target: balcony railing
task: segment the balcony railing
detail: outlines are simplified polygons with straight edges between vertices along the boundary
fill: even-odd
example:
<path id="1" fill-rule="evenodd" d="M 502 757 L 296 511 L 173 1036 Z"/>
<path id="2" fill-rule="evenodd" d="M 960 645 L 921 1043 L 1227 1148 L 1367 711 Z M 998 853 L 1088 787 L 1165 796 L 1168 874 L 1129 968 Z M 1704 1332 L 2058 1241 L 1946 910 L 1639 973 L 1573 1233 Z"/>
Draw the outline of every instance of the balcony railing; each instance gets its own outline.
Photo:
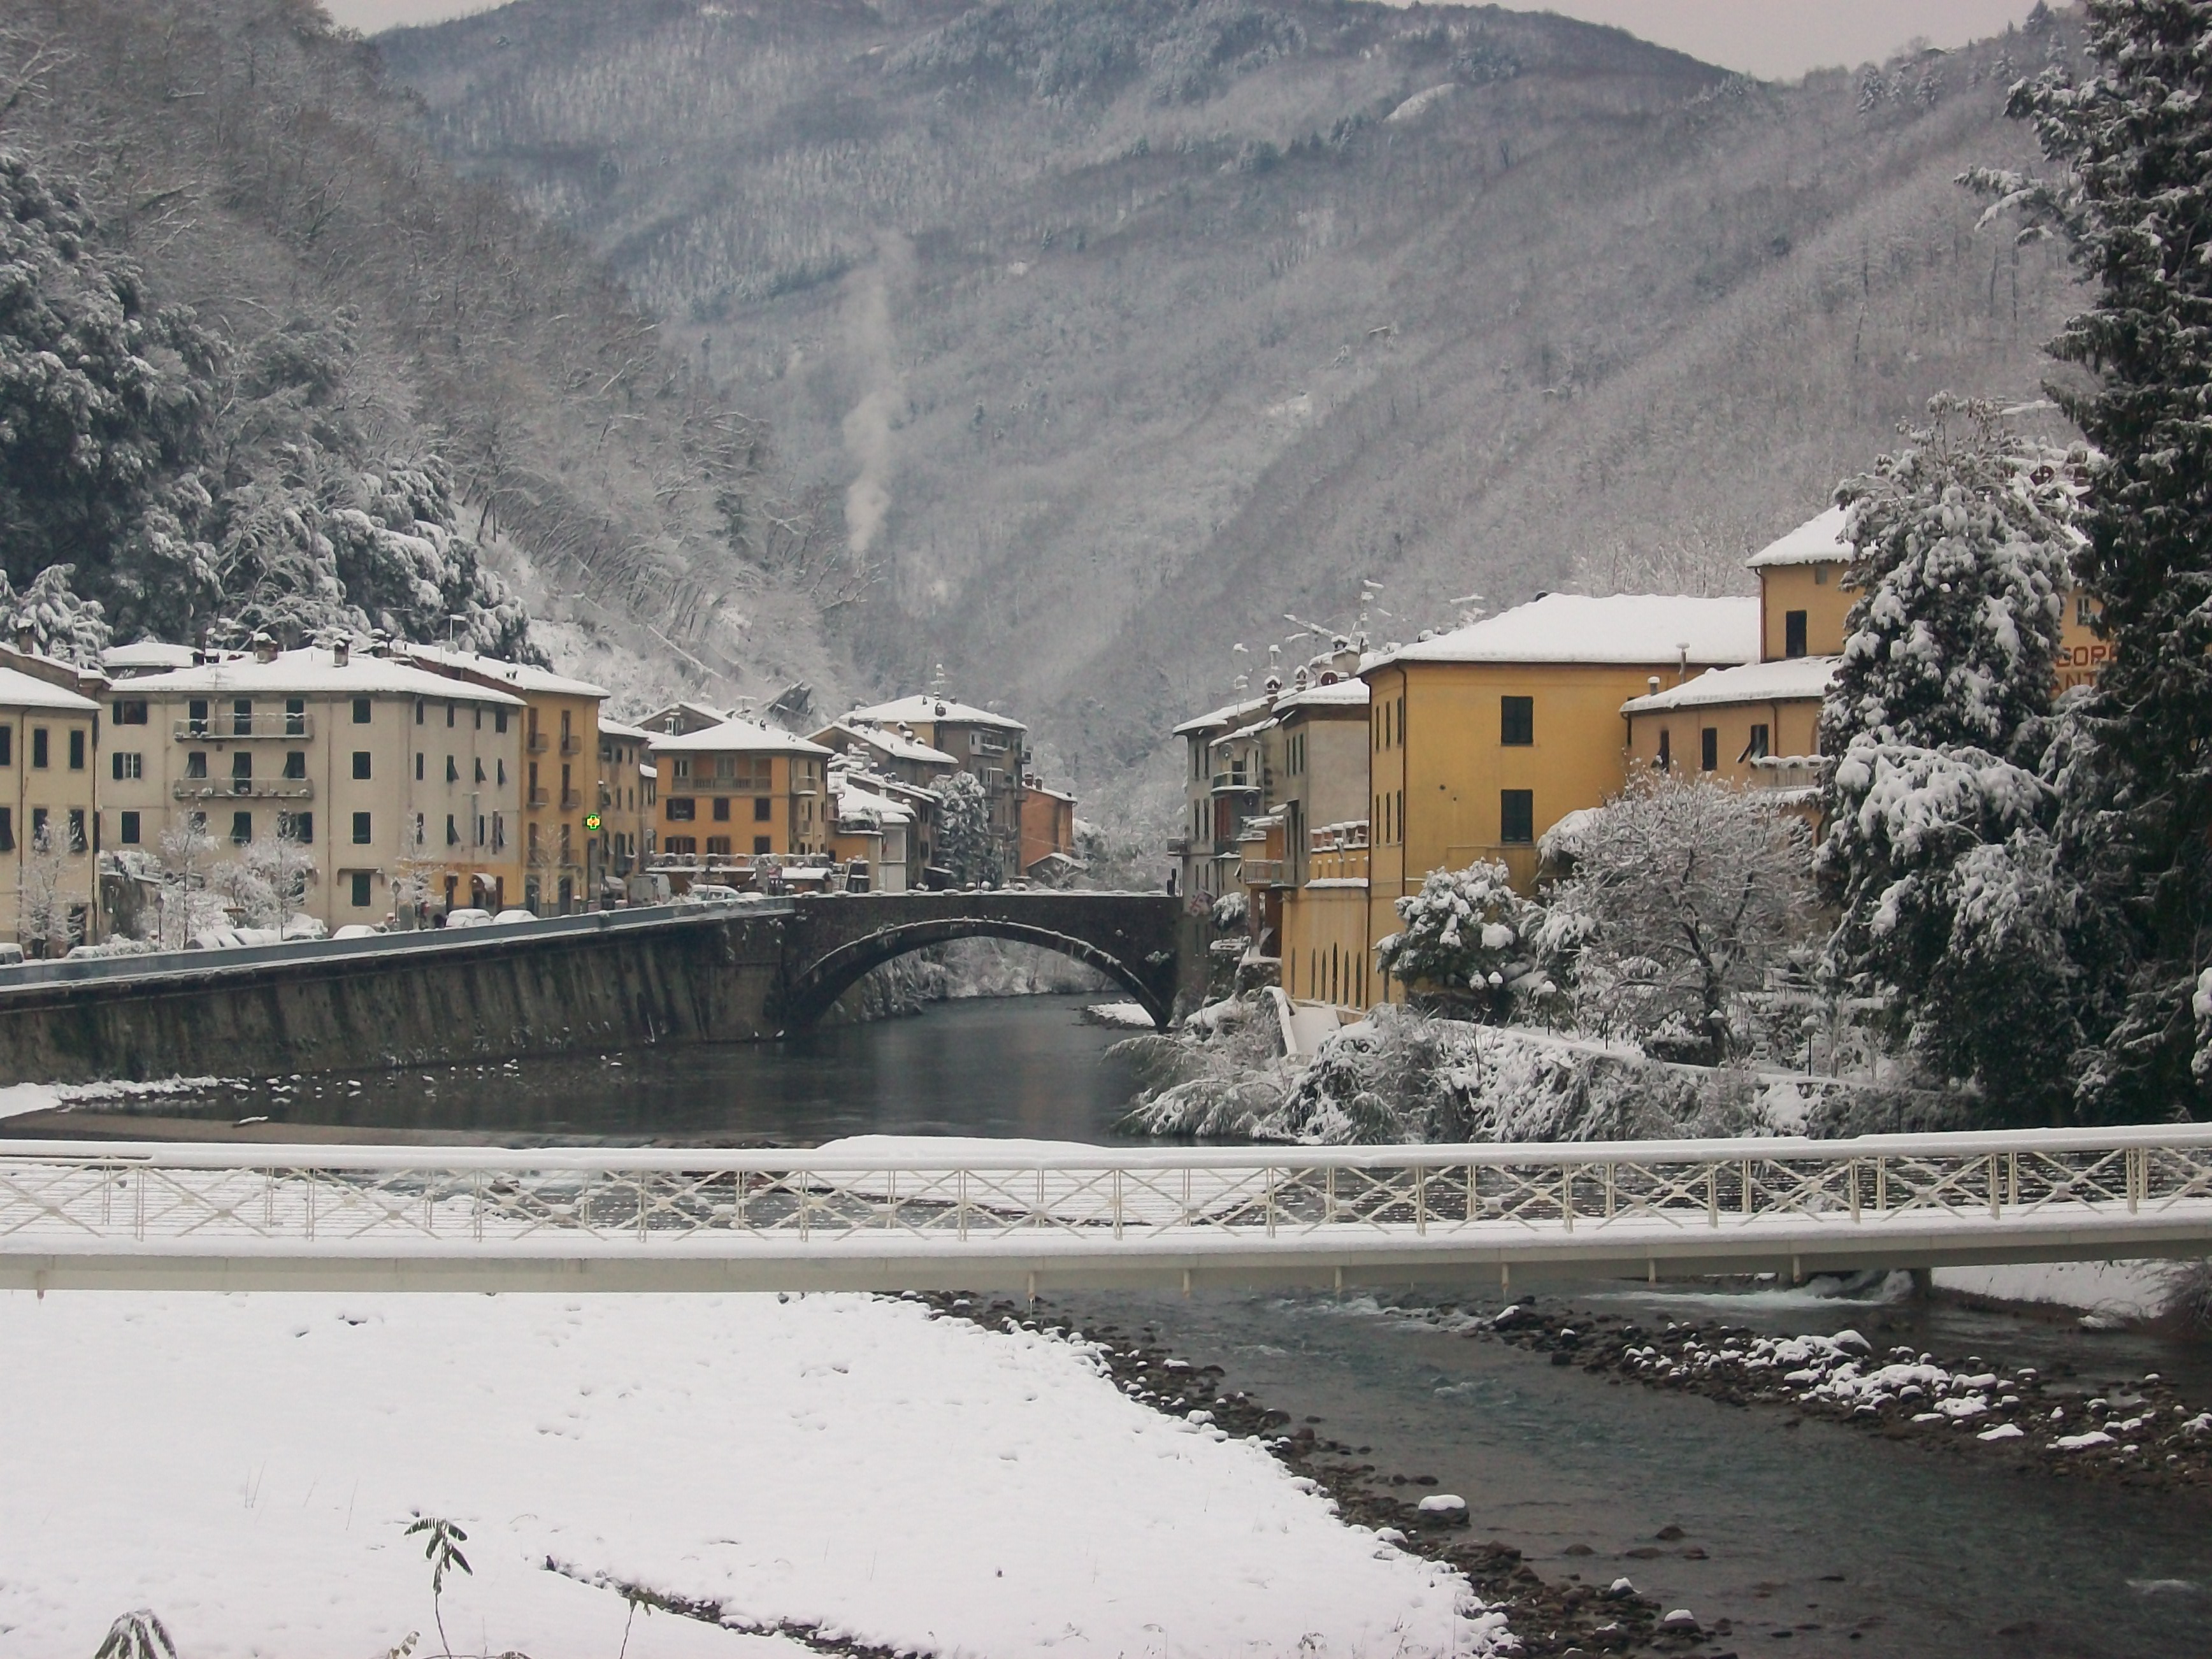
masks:
<path id="1" fill-rule="evenodd" d="M 1761 757 L 1753 762 L 1748 783 L 1753 790 L 1789 791 L 1818 788 L 1821 784 L 1825 768 L 1822 757 Z"/>
<path id="2" fill-rule="evenodd" d="M 182 742 L 242 739 L 307 739 L 313 737 L 313 717 L 306 713 L 267 713 L 242 716 L 228 713 L 218 713 L 202 719 L 187 719 L 173 721 L 173 739 Z"/>
<path id="3" fill-rule="evenodd" d="M 580 737 L 571 734 L 563 736 L 561 741 L 559 751 L 562 757 L 573 757 L 583 753 L 583 742 Z"/>
<path id="4" fill-rule="evenodd" d="M 546 753 L 550 746 L 550 739 L 544 732 L 532 731 L 528 733 L 526 742 L 526 752 L 535 755 Z"/>
<path id="5" fill-rule="evenodd" d="M 1287 861 L 1279 858 L 1263 858 L 1247 856 L 1241 860 L 1241 879 L 1247 887 L 1273 887 L 1285 884 L 1287 878 Z"/>
<path id="6" fill-rule="evenodd" d="M 1257 791 L 1261 786 L 1257 775 L 1240 768 L 1232 770 L 1214 774 L 1211 781 L 1214 793 Z"/>
<path id="7" fill-rule="evenodd" d="M 1179 857 L 1186 855 L 1190 851 L 1190 838 L 1187 836 L 1170 837 L 1166 843 L 1165 850 L 1169 856 Z"/>
<path id="8" fill-rule="evenodd" d="M 574 790 L 564 791 L 561 798 L 561 810 L 567 813 L 580 810 L 583 805 L 583 799 L 580 793 Z"/>
<path id="9" fill-rule="evenodd" d="M 541 809 L 549 805 L 550 798 L 547 790 L 541 787 L 532 787 L 526 792 L 526 804 L 532 809 Z"/>
<path id="10" fill-rule="evenodd" d="M 302 780 L 209 779 L 178 781 L 173 787 L 173 799 L 182 801 L 204 801 L 227 799 L 246 799 L 302 800 L 313 799 L 313 782 Z"/>

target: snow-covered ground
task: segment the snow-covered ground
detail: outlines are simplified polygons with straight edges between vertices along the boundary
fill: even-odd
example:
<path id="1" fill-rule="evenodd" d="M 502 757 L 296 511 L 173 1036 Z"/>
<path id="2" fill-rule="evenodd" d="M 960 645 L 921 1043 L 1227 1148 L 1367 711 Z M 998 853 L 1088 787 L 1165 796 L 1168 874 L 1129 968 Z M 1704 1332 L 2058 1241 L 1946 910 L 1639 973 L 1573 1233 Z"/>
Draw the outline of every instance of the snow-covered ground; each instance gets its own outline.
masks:
<path id="1" fill-rule="evenodd" d="M 0 1087 L 0 1120 L 38 1112 L 64 1109 L 76 1104 L 156 1097 L 210 1087 L 221 1081 L 213 1078 L 179 1078 L 143 1083 L 120 1081 L 82 1085 L 26 1083 Z"/>
<path id="2" fill-rule="evenodd" d="M 851 1297 L 373 1297 L 0 1293 L 0 1413 L 9 1427 L 0 1479 L 0 1656 L 89 1655 L 118 1613 L 152 1608 L 188 1656 L 381 1654 L 416 1630 L 439 1652 L 422 1549 L 402 1530 L 418 1512 L 459 1523 L 473 1572 L 447 1582 L 444 1614 L 455 1651 L 615 1655 L 629 1611 L 605 1580 L 722 1606 L 726 1619 L 758 1627 L 800 1626 L 942 1655 L 1415 1656 L 1486 1652 L 1502 1621 L 1475 1611 L 1461 1581 L 1345 1523 L 1263 1449 L 1127 1401 L 1082 1346 L 1031 1333 L 989 1333 L 911 1304 Z M 790 1642 L 739 1636 L 669 1613 L 638 1613 L 628 1656 L 795 1653 Z"/>
<path id="3" fill-rule="evenodd" d="M 2000 1300 L 2062 1306 L 2123 1321 L 2154 1318 L 2164 1310 L 2170 1264 L 2157 1261 L 2121 1261 L 1941 1268 L 1933 1273 L 1934 1284 L 1940 1289 Z"/>

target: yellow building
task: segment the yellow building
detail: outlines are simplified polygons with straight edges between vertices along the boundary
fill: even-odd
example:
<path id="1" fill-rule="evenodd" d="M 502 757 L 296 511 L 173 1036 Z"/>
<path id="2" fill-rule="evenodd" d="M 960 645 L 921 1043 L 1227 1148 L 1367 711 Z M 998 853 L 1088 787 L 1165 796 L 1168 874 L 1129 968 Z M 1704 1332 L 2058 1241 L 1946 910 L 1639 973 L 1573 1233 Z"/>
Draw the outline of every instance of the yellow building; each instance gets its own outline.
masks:
<path id="1" fill-rule="evenodd" d="M 681 883 L 738 884 L 750 880 L 757 860 L 827 860 L 831 824 L 826 804 L 824 769 L 831 751 L 805 739 L 747 719 L 732 717 L 711 727 L 654 737 L 650 751 L 658 775 L 659 847 L 653 868 Z"/>
<path id="2" fill-rule="evenodd" d="M 296 908 L 331 927 L 382 922 L 399 902 L 499 909 L 513 901 L 521 872 L 514 851 L 521 805 L 522 698 L 338 643 L 328 647 L 279 652 L 265 637 L 251 653 L 118 681 L 113 687 L 100 804 L 108 848 L 163 858 L 165 833 L 191 824 L 214 839 L 210 864 L 235 860 L 264 837 L 291 842 L 308 863 Z"/>
<path id="3" fill-rule="evenodd" d="M 596 810 L 600 822 L 595 835 L 598 868 L 603 883 L 618 884 L 644 866 L 653 852 L 656 806 L 654 797 L 655 771 L 649 751 L 654 735 L 642 728 L 602 717 L 598 720 L 599 764 Z"/>
<path id="4" fill-rule="evenodd" d="M 598 836 L 587 834 L 582 820 L 596 808 L 600 763 L 598 729 L 600 706 L 609 693 L 597 686 L 532 665 L 430 647 L 408 646 L 403 650 L 422 669 L 518 696 L 524 702 L 521 903 L 539 915 L 564 915 L 594 903 L 599 877 Z"/>
<path id="5" fill-rule="evenodd" d="M 100 837 L 96 801 L 100 747 L 100 704 L 53 680 L 77 678 L 67 665 L 54 664 L 55 676 L 0 666 L 0 865 L 10 886 L 0 925 L 0 937 L 15 941 L 29 955 L 57 954 L 99 936 L 94 872 Z M 9 651 L 8 662 L 23 663 L 25 656 Z"/>
<path id="6" fill-rule="evenodd" d="M 1362 671 L 1370 690 L 1370 945 L 1397 926 L 1393 900 L 1418 890 L 1428 872 L 1502 861 L 1524 891 L 1535 878 L 1538 839 L 1567 813 L 1600 805 L 1626 781 L 1620 708 L 1657 677 L 1665 688 L 1709 669 L 1750 662 L 1758 655 L 1759 602 L 1751 599 L 1552 594 L 1481 622 L 1388 653 Z"/>

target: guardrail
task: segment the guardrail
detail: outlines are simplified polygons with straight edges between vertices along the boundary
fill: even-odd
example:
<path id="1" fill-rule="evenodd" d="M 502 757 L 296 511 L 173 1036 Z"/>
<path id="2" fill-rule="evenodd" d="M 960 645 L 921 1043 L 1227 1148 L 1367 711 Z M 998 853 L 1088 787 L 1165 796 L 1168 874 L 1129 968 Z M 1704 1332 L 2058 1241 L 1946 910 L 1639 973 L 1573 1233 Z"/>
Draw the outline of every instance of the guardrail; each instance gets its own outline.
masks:
<path id="1" fill-rule="evenodd" d="M 475 948 L 520 937 L 539 939 L 623 930 L 737 915 L 788 914 L 791 901 L 742 894 L 737 900 L 640 906 L 488 927 L 419 929 L 343 939 L 320 939 L 210 950 L 163 951 L 113 957 L 72 957 L 0 965 L 0 1003 L 12 992 L 35 987 L 89 981 L 145 981 L 254 969 L 277 963 Z"/>
<path id="2" fill-rule="evenodd" d="M 1735 1271 L 2194 1255 L 2212 1252 L 2212 1127 L 2135 1131 L 1540 1146 L 1265 1149 L 993 1148 L 987 1141 L 769 1151 L 407 1148 L 0 1142 L 0 1285 L 379 1285 L 392 1288 L 720 1289 L 988 1287 L 1047 1283 L 1377 1282 L 1510 1275 L 1515 1265 L 1579 1272 Z"/>

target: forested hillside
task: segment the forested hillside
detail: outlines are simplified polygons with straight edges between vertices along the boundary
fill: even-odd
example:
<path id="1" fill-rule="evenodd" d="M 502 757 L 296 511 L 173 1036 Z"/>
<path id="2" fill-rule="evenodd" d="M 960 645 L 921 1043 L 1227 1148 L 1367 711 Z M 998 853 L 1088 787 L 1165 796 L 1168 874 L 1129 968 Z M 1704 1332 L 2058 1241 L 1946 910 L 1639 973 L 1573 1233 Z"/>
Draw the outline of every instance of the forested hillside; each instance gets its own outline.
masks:
<path id="1" fill-rule="evenodd" d="M 1740 555 L 1812 512 L 1938 388 L 2029 398 L 2071 289 L 2061 257 L 1974 227 L 1977 204 L 1951 181 L 1968 164 L 2024 160 L 2027 138 L 2001 118 L 2004 85 L 2067 48 L 2058 27 L 1774 88 L 1746 82 L 1609 30 L 1487 8 L 1389 8 L 1327 0 L 527 0 L 477 17 L 380 38 L 393 72 L 422 92 L 441 151 L 586 238 L 728 397 L 769 422 L 793 467 L 843 499 L 853 549 L 886 578 L 847 636 L 886 684 L 945 660 L 966 694 L 1018 707 L 1092 784 L 1158 755 L 1165 726 L 1229 687 L 1231 644 L 1279 638 L 1285 614 L 1349 623 L 1364 578 L 1382 583 L 1376 632 L 1409 633 L 1474 592 L 1494 607 L 1570 581 L 1607 589 L 1740 580 Z"/>
<path id="2" fill-rule="evenodd" d="M 816 606 L 792 595 L 818 546 L 842 559 L 842 542 L 769 487 L 764 429 L 721 405 L 588 252 L 486 186 L 461 183 L 423 146 L 413 100 L 386 88 L 378 55 L 305 0 L 12 0 L 0 12 L 0 221 L 8 283 L 0 295 L 0 555 L 8 580 L 58 645 L 85 647 L 100 633 L 234 641 L 264 626 L 293 642 L 338 622 L 526 652 L 526 602 L 538 647 L 624 685 L 712 684 L 726 693 L 825 675 Z"/>

